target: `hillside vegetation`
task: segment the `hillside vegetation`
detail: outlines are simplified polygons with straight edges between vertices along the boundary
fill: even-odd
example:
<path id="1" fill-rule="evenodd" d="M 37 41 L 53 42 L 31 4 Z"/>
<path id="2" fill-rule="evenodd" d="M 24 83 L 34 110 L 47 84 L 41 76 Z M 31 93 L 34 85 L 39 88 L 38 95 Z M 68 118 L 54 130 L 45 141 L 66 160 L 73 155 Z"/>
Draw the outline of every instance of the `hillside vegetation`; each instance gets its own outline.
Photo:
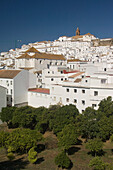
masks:
<path id="1" fill-rule="evenodd" d="M 104 169 L 112 170 L 113 168 L 112 161 L 113 163 L 113 155 L 112 151 L 113 147 L 112 140 L 113 142 L 113 103 L 111 97 L 100 101 L 98 111 L 91 107 L 86 108 L 84 112 L 81 115 L 75 105 L 71 105 L 61 106 L 56 105 L 52 106 L 48 109 L 43 107 L 34 108 L 27 106 L 19 108 L 13 107 L 9 107 L 3 108 L 1 114 L 0 112 L 0 117 L 3 122 L 7 122 L 0 126 L 0 168 L 5 169 L 45 169 L 47 170 L 61 168 L 76 170 L 76 169 L 81 170 L 89 169 L 106 170 Z"/>

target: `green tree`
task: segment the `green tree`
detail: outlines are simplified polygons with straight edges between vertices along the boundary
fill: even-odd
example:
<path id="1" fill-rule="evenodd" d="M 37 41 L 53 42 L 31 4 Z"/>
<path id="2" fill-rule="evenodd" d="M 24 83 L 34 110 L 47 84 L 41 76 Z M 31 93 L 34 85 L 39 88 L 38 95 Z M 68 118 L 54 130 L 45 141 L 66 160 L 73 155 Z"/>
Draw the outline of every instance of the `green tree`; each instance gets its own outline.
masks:
<path id="1" fill-rule="evenodd" d="M 79 123 L 79 127 L 82 137 L 86 138 L 87 139 L 85 140 L 90 139 L 94 138 L 98 136 L 99 129 L 97 119 L 97 111 L 90 107 L 89 107 L 87 108 L 86 108 L 82 115 L 80 117 Z"/>
<path id="2" fill-rule="evenodd" d="M 59 167 L 64 168 L 69 168 L 71 165 L 71 161 L 64 151 L 60 153 L 56 156 L 55 160 L 55 164 Z"/>
<path id="3" fill-rule="evenodd" d="M 5 147 L 5 142 L 6 142 L 9 135 L 9 133 L 8 132 L 0 131 L 0 147 Z"/>
<path id="4" fill-rule="evenodd" d="M 106 165 L 102 160 L 100 157 L 96 157 L 92 159 L 89 164 L 90 165 L 88 166 L 93 168 L 93 170 L 105 170 L 106 169 Z"/>
<path id="5" fill-rule="evenodd" d="M 42 134 L 39 132 L 34 130 L 26 129 L 18 129 L 20 128 L 17 129 L 12 131 L 8 137 L 6 142 L 5 143 L 7 148 L 11 147 L 12 149 L 12 151 L 17 151 L 15 152 L 19 151 L 22 152 L 26 151 L 26 152 L 31 148 L 37 146 L 37 143 L 42 140 L 43 140 Z"/>
<path id="6" fill-rule="evenodd" d="M 8 126 L 12 120 L 14 112 L 16 109 L 16 107 L 5 107 L 7 108 L 2 108 L 2 111 L 0 113 L 0 120 L 1 118 L 2 122 L 6 122 Z"/>
<path id="7" fill-rule="evenodd" d="M 99 104 L 99 109 L 97 110 L 101 113 L 102 111 L 102 114 L 101 115 L 109 117 L 109 116 L 113 115 L 113 106 L 112 97 L 108 96 L 110 97 L 107 97 L 107 99 L 103 99 Z"/>
<path id="8" fill-rule="evenodd" d="M 101 150 L 102 152 L 103 146 L 103 141 L 102 143 L 101 139 L 96 138 L 94 139 L 87 140 L 89 141 L 86 143 L 86 148 L 90 150 L 91 152 L 95 154 L 95 156 L 100 153 Z"/>
<path id="9" fill-rule="evenodd" d="M 14 113 L 13 116 L 12 120 L 12 124 L 16 127 L 20 127 L 33 129 L 35 127 L 36 123 L 36 117 L 33 113 L 33 112 L 35 109 L 29 106 L 25 106 L 23 107 L 17 108 Z"/>
<path id="10" fill-rule="evenodd" d="M 99 120 L 98 124 L 99 128 L 99 132 L 98 136 L 103 140 L 105 141 L 109 139 L 109 138 L 113 132 L 113 116 L 108 117 L 104 116 Z"/>
<path id="11" fill-rule="evenodd" d="M 58 146 L 64 150 L 68 150 L 71 146 L 72 145 L 76 144 L 78 135 L 77 132 L 77 131 L 74 125 L 72 124 L 68 124 L 70 125 L 66 125 L 61 132 L 58 133 Z"/>
<path id="12" fill-rule="evenodd" d="M 49 121 L 49 128 L 56 134 L 59 132 L 61 132 L 65 125 L 72 124 L 70 123 L 75 123 L 75 120 L 76 118 L 79 114 L 79 112 L 75 105 L 69 104 L 71 105 L 67 105 L 62 107 L 57 107 L 59 108 L 54 111 L 52 111 L 54 110 L 50 111 L 49 116 L 50 114 Z"/>
<path id="13" fill-rule="evenodd" d="M 29 150 L 28 154 L 28 158 L 29 162 L 33 164 L 34 163 L 37 161 L 37 153 L 34 149 L 34 147 L 33 147 Z"/>

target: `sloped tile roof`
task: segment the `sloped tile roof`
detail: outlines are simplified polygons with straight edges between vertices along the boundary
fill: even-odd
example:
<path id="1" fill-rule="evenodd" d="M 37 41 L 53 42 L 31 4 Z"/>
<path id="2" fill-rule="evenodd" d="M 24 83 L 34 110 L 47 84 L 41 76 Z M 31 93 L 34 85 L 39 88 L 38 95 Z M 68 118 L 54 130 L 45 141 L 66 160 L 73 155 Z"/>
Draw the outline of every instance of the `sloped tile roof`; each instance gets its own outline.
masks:
<path id="1" fill-rule="evenodd" d="M 0 70 L 0 78 L 8 78 L 12 79 L 18 75 L 16 74 L 18 74 L 22 71 L 20 70 Z"/>
<path id="2" fill-rule="evenodd" d="M 33 92 L 41 93 L 50 94 L 50 89 L 42 88 L 30 88 L 32 89 L 28 89 L 28 91 Z"/>

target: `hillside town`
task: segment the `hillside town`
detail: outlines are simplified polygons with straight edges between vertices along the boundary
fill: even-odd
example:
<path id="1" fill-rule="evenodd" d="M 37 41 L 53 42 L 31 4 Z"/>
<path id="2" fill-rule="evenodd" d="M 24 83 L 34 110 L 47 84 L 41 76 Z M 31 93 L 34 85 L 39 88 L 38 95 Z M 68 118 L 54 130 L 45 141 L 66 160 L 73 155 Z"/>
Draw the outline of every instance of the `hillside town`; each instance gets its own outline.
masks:
<path id="1" fill-rule="evenodd" d="M 106 98 L 109 96 L 113 97 L 113 38 L 101 39 L 98 38 L 92 34 L 88 33 L 81 35 L 78 27 L 74 36 L 70 37 L 64 36 L 60 37 L 56 40 L 52 41 L 46 41 L 31 43 L 27 45 L 23 44 L 21 48 L 11 49 L 7 52 L 1 52 L 0 57 L 0 112 L 3 107 L 10 106 L 17 106 L 17 107 L 26 105 L 34 107 L 38 107 L 43 106 L 48 108 L 52 105 L 60 105 L 60 106 L 72 104 L 76 105 L 76 106 L 81 114 L 88 106 L 95 108 L 93 109 L 98 109 L 98 105 L 102 99 Z"/>

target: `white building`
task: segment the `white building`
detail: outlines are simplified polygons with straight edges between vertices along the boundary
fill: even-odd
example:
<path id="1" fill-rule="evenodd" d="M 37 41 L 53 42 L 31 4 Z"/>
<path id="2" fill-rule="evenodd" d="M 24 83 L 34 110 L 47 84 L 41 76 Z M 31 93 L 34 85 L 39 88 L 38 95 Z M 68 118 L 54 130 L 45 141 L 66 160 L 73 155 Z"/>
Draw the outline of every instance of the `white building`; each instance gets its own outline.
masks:
<path id="1" fill-rule="evenodd" d="M 33 47 L 31 48 L 24 53 L 24 54 L 17 58 L 16 59 L 15 64 L 15 68 L 19 69 L 30 68 L 37 71 L 47 68 L 48 68 L 52 65 L 64 65 L 66 64 L 65 57 L 61 55 L 55 55 L 51 54 L 41 53 L 38 51 Z"/>
<path id="2" fill-rule="evenodd" d="M 1 86 L 0 87 L 0 113 L 2 108 L 7 106 L 6 96 L 7 90 L 5 87 Z"/>
<path id="3" fill-rule="evenodd" d="M 88 77 L 88 73 L 83 72 L 79 71 L 68 72 L 67 71 L 65 75 L 60 72 L 59 72 L 54 68 L 51 67 L 51 70 L 49 70 L 49 74 L 47 68 L 43 74 L 45 75 L 42 75 L 43 79 L 42 81 L 43 83 L 43 88 L 41 88 L 29 89 L 28 94 L 28 105 L 35 107 L 43 106 L 48 107 L 51 105 L 57 104 L 64 105 L 71 104 L 75 104 L 81 113 L 88 106 L 93 107 L 96 109 L 98 108 L 98 105 L 101 100 L 108 97 L 108 96 L 112 96 L 113 98 L 113 71 L 100 71 L 95 73 L 91 73 Z M 52 69 L 54 70 L 54 74 L 52 73 Z M 50 80 L 53 78 L 53 81 Z M 61 82 L 61 78 L 63 79 Z M 66 76 L 66 81 L 65 79 Z"/>
<path id="4" fill-rule="evenodd" d="M 7 90 L 7 105 L 10 106 L 15 106 L 20 105 L 27 104 L 28 92 L 27 94 L 28 88 L 36 87 L 36 76 L 34 74 L 27 72 L 29 71 L 23 70 L 0 70 L 0 85 L 6 88 Z"/>

